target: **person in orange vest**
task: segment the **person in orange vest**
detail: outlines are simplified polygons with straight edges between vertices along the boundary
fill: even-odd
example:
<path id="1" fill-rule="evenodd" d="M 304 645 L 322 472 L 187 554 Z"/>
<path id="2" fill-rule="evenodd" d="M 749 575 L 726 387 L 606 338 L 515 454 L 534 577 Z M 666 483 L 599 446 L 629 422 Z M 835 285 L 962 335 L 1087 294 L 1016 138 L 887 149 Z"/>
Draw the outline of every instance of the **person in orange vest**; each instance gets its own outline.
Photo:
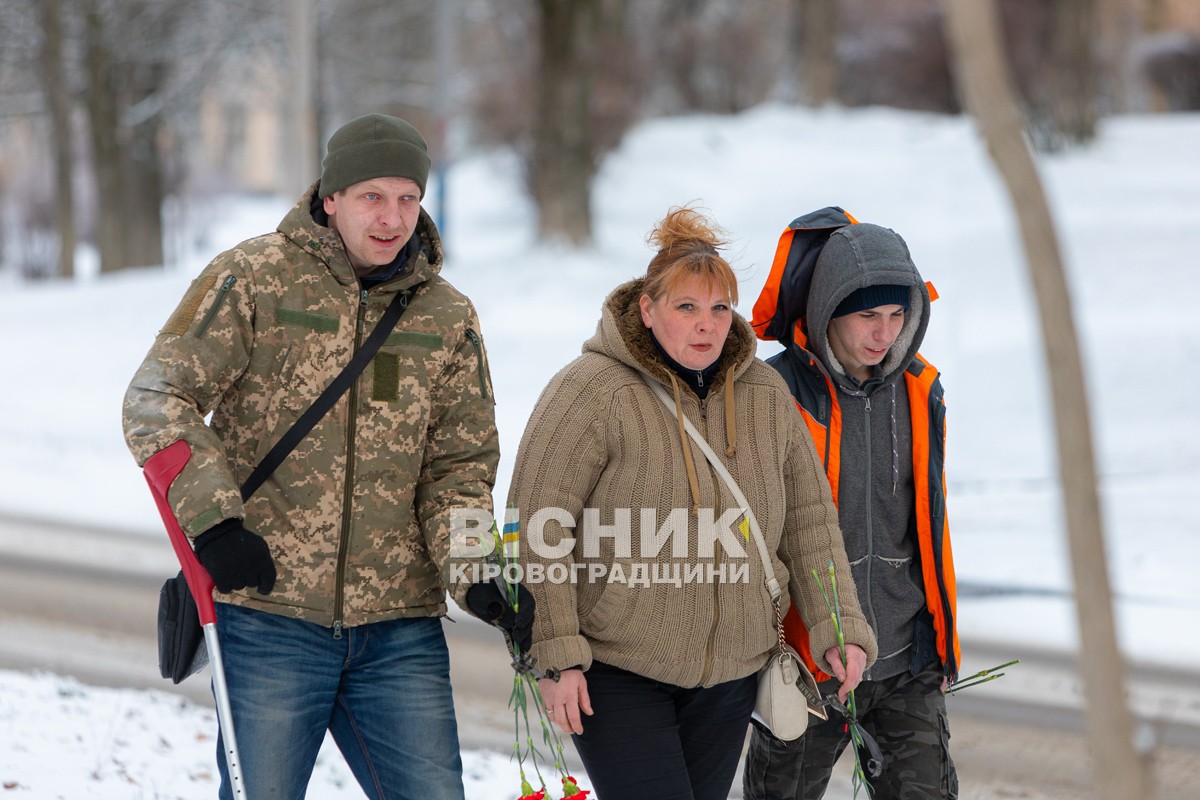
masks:
<path id="1" fill-rule="evenodd" d="M 880 773 L 868 779 L 874 800 L 908 797 L 958 798 L 958 781 L 950 753 L 945 692 L 957 676 L 960 655 L 956 632 L 954 571 L 945 508 L 944 454 L 945 428 L 943 393 L 937 370 L 918 354 L 929 320 L 931 289 L 922 279 L 902 238 L 890 229 L 857 221 L 833 206 L 793 222 L 784 236 L 769 283 L 755 309 L 754 327 L 761 338 L 780 338 L 787 349 L 767 360 L 784 377 L 809 428 L 831 484 L 861 606 L 878 638 L 878 656 L 856 691 L 857 718 L 863 730 L 875 738 L 883 757 Z M 835 763 L 851 739 L 844 718 L 833 712 L 825 723 L 811 717 L 808 731 L 797 741 L 784 743 L 756 723 L 745 763 L 743 793 L 745 800 L 812 800 L 823 796 Z M 788 637 L 814 669 L 803 624 L 794 613 L 787 621 Z M 803 316 L 784 320 L 779 312 L 789 306 Z M 820 684 L 825 695 L 832 684 Z"/>

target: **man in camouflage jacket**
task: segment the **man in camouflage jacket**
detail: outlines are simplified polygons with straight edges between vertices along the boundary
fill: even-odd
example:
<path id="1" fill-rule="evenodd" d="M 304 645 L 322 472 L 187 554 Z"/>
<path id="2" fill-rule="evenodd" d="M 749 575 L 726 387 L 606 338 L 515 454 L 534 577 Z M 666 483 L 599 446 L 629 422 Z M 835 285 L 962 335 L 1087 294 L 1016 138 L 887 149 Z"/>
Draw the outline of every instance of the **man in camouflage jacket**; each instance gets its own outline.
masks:
<path id="1" fill-rule="evenodd" d="M 503 614 L 494 585 L 454 583 L 451 532 L 456 510 L 492 511 L 491 493 L 499 456 L 491 383 L 477 315 L 470 301 L 439 276 L 443 251 L 435 225 L 420 206 L 430 166 L 424 141 L 406 121 L 375 113 L 352 121 L 331 137 L 321 177 L 273 232 L 247 241 L 217 256 L 192 284 L 132 380 L 123 405 L 125 438 L 139 465 L 180 439 L 190 445 L 191 457 L 168 491 L 170 506 L 217 586 L 218 627 L 248 793 L 255 797 L 301 797 L 327 727 L 368 795 L 462 798 L 461 769 L 441 623 L 448 588 L 458 603 L 493 623 Z M 349 361 L 399 291 L 412 295 L 405 314 L 362 375 L 248 501 L 243 503 L 239 487 L 263 457 Z M 223 757 L 221 797 L 233 796 Z M 528 635 L 507 614 L 507 629 L 520 640 Z"/>

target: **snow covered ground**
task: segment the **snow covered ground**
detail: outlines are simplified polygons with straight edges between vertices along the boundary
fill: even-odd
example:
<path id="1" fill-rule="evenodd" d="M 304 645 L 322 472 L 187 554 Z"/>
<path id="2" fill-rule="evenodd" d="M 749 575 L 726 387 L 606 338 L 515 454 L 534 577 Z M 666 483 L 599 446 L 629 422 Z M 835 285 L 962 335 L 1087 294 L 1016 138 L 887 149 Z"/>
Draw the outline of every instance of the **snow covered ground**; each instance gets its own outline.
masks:
<path id="1" fill-rule="evenodd" d="M 0 748 L 0 789 L 3 797 L 74 800 L 109 798 L 116 800 L 212 800 L 219 784 L 215 763 L 216 713 L 173 694 L 89 687 L 63 676 L 0 672 L 0 725 L 5 731 L 5 742 Z M 472 798 L 516 798 L 520 784 L 517 765 L 505 755 L 478 750 L 463 752 L 466 797 Z M 309 796 L 321 800 L 339 800 L 365 797 L 328 736 L 309 785 Z M 581 788 L 591 788 L 581 776 Z"/>
<path id="2" fill-rule="evenodd" d="M 875 109 L 810 111 L 768 106 L 737 116 L 656 120 L 638 127 L 605 163 L 595 191 L 596 245 L 581 252 L 534 244 L 532 214 L 512 156 L 491 154 L 464 161 L 451 171 L 445 276 L 476 300 L 495 381 L 503 458 L 495 497 L 502 504 L 517 443 L 539 391 L 594 329 L 602 299 L 613 286 L 642 272 L 651 254 L 644 236 L 670 206 L 695 201 L 708 208 L 734 239 L 729 255 L 741 280 L 741 309 L 747 316 L 768 272 L 778 235 L 794 216 L 829 204 L 841 205 L 862 220 L 890 226 L 906 237 L 919 269 L 940 290 L 923 353 L 943 371 L 949 415 L 949 512 L 960 584 L 960 627 L 964 639 L 1073 650 L 1076 631 L 1038 320 L 1009 203 L 969 120 Z M 1199 526 L 1192 505 L 1200 487 L 1199 334 L 1195 310 L 1200 281 L 1200 115 L 1107 119 L 1093 147 L 1041 161 L 1068 267 L 1087 370 L 1111 570 L 1123 649 L 1137 660 L 1194 668 L 1200 661 Z M 145 484 L 120 439 L 119 411 L 123 390 L 154 336 L 197 271 L 217 251 L 277 224 L 291 200 L 228 198 L 203 213 L 219 221 L 203 248 L 174 268 L 27 286 L 0 275 L 0 473 L 0 511 L 124 527 L 162 536 Z M 37 797 L 189 797 L 166 776 L 211 771 L 210 719 L 170 697 L 88 689 L 56 678 L 0 674 L 0 724 L 9 732 L 0 748 L 0 783 L 14 780 Z M 506 760 L 470 753 L 471 768 L 487 780 L 505 769 Z M 124 760 L 142 764 L 140 789 L 121 789 Z M 336 762 L 323 766 L 318 779 L 331 787 L 348 779 Z M 503 788 L 474 796 L 506 796 L 515 782 L 503 777 Z M 179 737 L 180 725 L 191 726 L 201 742 Z M 19 771 L 21 760 L 58 767 Z M 967 672 L 992 665 L 973 662 L 967 649 Z"/>

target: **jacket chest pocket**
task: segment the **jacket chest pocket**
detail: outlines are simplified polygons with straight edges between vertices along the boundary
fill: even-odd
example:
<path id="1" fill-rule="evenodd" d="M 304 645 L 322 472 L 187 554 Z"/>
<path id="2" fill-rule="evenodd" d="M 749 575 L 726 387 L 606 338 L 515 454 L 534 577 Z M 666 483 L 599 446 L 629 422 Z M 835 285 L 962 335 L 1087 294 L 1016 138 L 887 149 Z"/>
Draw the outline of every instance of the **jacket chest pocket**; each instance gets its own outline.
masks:
<path id="1" fill-rule="evenodd" d="M 257 455 L 261 456 L 274 442 L 313 402 L 337 371 L 336 365 L 348 360 L 348 348 L 336 337 L 341 321 L 338 316 L 280 308 L 275 311 L 273 323 L 257 334 L 254 345 L 254 358 L 258 360 L 243 383 L 242 390 L 246 394 L 249 407 L 255 409 L 264 431 Z"/>
<path id="2" fill-rule="evenodd" d="M 277 325 L 268 333 L 275 341 L 264 339 L 262 345 L 277 346 L 284 356 L 274 374 L 278 401 L 287 406 L 303 410 L 314 400 L 348 360 L 351 354 L 344 338 L 339 340 L 338 333 L 343 321 L 338 316 L 281 308 L 277 312 Z"/>
<path id="3" fill-rule="evenodd" d="M 392 333 L 372 361 L 371 372 L 370 400 L 375 403 L 404 406 L 428 401 L 428 392 L 434 375 L 440 370 L 442 359 L 436 356 L 443 351 L 442 337 L 438 334 L 406 331 Z"/>

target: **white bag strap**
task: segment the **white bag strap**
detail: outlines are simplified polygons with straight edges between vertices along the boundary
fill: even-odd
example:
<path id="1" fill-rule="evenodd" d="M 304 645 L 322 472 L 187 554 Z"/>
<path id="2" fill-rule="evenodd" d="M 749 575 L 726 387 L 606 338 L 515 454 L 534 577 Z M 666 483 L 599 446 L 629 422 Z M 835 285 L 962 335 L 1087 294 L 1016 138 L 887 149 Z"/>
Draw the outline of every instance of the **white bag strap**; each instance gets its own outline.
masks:
<path id="1" fill-rule="evenodd" d="M 730 490 L 747 520 L 763 565 L 767 588 L 778 612 L 778 602 L 782 593 L 774 574 L 769 552 L 756 519 L 744 495 L 728 470 L 690 420 L 684 415 L 682 421 L 686 431 Z M 643 379 L 672 415 L 678 416 L 674 404 L 664 386 L 647 375 L 642 373 Z M 727 387 L 725 391 L 731 391 L 733 387 Z"/>

